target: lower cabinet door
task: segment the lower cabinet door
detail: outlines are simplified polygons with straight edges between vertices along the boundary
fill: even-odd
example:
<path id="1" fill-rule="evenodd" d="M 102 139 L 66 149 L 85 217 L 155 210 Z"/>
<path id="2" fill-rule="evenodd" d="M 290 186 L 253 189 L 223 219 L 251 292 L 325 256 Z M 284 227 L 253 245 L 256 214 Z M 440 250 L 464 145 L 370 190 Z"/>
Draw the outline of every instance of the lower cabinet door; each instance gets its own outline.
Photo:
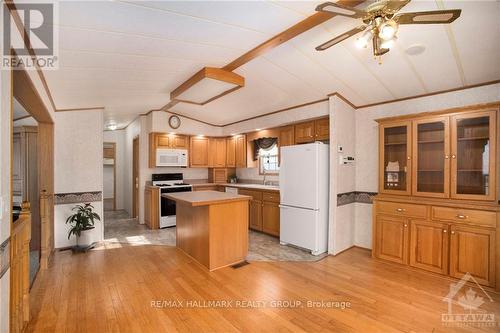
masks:
<path id="1" fill-rule="evenodd" d="M 263 204 L 263 211 L 262 215 L 263 229 L 264 232 L 275 236 L 280 236 L 280 211 L 279 204 L 274 202 L 270 202 L 264 201 Z"/>
<path id="2" fill-rule="evenodd" d="M 263 230 L 262 221 L 262 202 L 258 200 L 251 200 L 250 202 L 249 215 L 249 226 L 250 228 L 255 230 L 262 231 Z"/>
<path id="3" fill-rule="evenodd" d="M 410 245 L 410 264 L 411 266 L 438 273 L 444 274 L 448 274 L 448 245 L 449 235 L 448 225 L 444 223 L 416 220 L 411 220 Z"/>
<path id="4" fill-rule="evenodd" d="M 472 227 L 460 226 L 451 226 L 450 231 L 450 275 L 457 278 L 461 278 L 468 273 L 479 283 L 489 286 L 494 286 L 495 276 L 495 231 L 491 230 Z"/>
<path id="5" fill-rule="evenodd" d="M 379 215 L 376 217 L 375 236 L 375 256 L 378 258 L 395 262 L 402 264 L 408 264 L 408 220 L 405 218 L 394 217 Z"/>

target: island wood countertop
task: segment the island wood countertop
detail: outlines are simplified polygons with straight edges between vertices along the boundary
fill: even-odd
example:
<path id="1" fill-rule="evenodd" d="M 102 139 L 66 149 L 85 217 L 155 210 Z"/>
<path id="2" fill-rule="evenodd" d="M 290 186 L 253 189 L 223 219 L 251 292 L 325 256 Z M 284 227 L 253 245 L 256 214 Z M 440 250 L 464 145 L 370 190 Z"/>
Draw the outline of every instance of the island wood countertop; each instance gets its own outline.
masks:
<path id="1" fill-rule="evenodd" d="M 200 206 L 204 206 L 223 203 L 243 201 L 247 201 L 252 199 L 252 197 L 244 195 L 235 194 L 231 193 L 214 191 L 196 191 L 192 192 L 184 192 L 164 194 L 161 196 L 173 200 L 177 202 L 183 202 L 189 204 L 194 207 Z"/>

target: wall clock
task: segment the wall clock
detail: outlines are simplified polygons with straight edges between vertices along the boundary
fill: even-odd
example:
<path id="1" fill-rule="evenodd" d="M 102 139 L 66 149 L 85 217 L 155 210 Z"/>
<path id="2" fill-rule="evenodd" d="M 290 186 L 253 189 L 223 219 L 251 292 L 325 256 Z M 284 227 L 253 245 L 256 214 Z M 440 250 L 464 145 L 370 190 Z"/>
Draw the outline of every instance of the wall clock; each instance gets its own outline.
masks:
<path id="1" fill-rule="evenodd" d="M 181 121 L 179 117 L 175 115 L 172 115 L 169 119 L 169 125 L 172 129 L 176 129 L 180 127 L 181 123 Z"/>

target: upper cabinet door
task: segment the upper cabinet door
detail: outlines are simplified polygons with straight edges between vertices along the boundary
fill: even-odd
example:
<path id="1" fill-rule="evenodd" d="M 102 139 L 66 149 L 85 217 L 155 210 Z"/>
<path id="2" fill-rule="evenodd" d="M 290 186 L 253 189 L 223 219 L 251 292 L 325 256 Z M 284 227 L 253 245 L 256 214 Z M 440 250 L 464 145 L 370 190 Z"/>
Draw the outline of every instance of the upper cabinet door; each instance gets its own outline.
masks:
<path id="1" fill-rule="evenodd" d="M 190 158 L 191 164 L 190 162 L 191 167 L 209 167 L 208 154 L 209 143 L 209 139 L 204 137 L 191 137 Z"/>
<path id="2" fill-rule="evenodd" d="M 408 121 L 380 125 L 379 130 L 379 186 L 381 193 L 409 195 L 411 192 L 411 172 L 411 122 Z"/>
<path id="3" fill-rule="evenodd" d="M 235 163 L 237 168 L 246 168 L 247 166 L 247 162 L 246 158 L 247 156 L 246 141 L 246 137 L 245 135 L 241 135 L 236 137 L 235 148 Z"/>
<path id="4" fill-rule="evenodd" d="M 412 191 L 414 195 L 433 197 L 449 197 L 450 152 L 449 131 L 449 117 L 432 117 L 419 120 L 413 121 L 413 142 Z"/>
<path id="5" fill-rule="evenodd" d="M 484 200 L 495 200 L 496 194 L 495 181 L 496 171 L 496 110 L 482 111 L 467 113 L 456 115 L 451 118 L 451 135 L 452 139 L 451 148 L 451 197 L 461 199 Z"/>
<path id="6" fill-rule="evenodd" d="M 189 147 L 189 137 L 184 135 L 174 135 L 176 136 L 171 136 L 171 139 L 170 144 L 172 148 L 179 149 L 188 149 Z"/>
<path id="7" fill-rule="evenodd" d="M 300 143 L 305 143 L 314 142 L 315 140 L 315 121 L 310 121 L 301 123 L 295 125 L 295 143 L 299 144 Z"/>
<path id="8" fill-rule="evenodd" d="M 229 167 L 235 167 L 236 165 L 236 139 L 234 136 L 226 139 L 226 166 Z"/>
<path id="9" fill-rule="evenodd" d="M 324 118 L 315 121 L 315 139 L 321 141 L 325 140 L 329 140 L 329 118 Z"/>

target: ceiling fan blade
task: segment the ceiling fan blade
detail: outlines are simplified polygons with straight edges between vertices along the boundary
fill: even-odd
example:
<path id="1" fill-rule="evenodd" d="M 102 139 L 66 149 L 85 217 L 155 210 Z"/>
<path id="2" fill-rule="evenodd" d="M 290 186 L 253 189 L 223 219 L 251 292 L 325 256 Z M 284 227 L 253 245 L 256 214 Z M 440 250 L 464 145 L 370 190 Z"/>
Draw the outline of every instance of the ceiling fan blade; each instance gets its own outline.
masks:
<path id="1" fill-rule="evenodd" d="M 386 10 L 391 12 L 394 13 L 398 12 L 400 9 L 410 2 L 410 0 L 391 0 L 390 2 L 389 0 L 385 6 L 385 8 Z"/>
<path id="2" fill-rule="evenodd" d="M 354 18 L 362 18 L 368 14 L 364 11 L 344 5 L 331 2 L 326 2 L 321 4 L 316 7 L 316 11 L 324 12 Z"/>
<path id="3" fill-rule="evenodd" d="M 393 19 L 399 24 L 444 24 L 451 23 L 459 17 L 461 13 L 461 9 L 454 9 L 450 10 L 443 10 L 423 12 L 404 13 L 395 15 Z"/>
<path id="4" fill-rule="evenodd" d="M 366 29 L 367 25 L 362 25 L 358 27 L 357 27 L 338 36 L 316 47 L 316 51 L 321 51 L 325 50 L 334 45 L 358 33 Z"/>

